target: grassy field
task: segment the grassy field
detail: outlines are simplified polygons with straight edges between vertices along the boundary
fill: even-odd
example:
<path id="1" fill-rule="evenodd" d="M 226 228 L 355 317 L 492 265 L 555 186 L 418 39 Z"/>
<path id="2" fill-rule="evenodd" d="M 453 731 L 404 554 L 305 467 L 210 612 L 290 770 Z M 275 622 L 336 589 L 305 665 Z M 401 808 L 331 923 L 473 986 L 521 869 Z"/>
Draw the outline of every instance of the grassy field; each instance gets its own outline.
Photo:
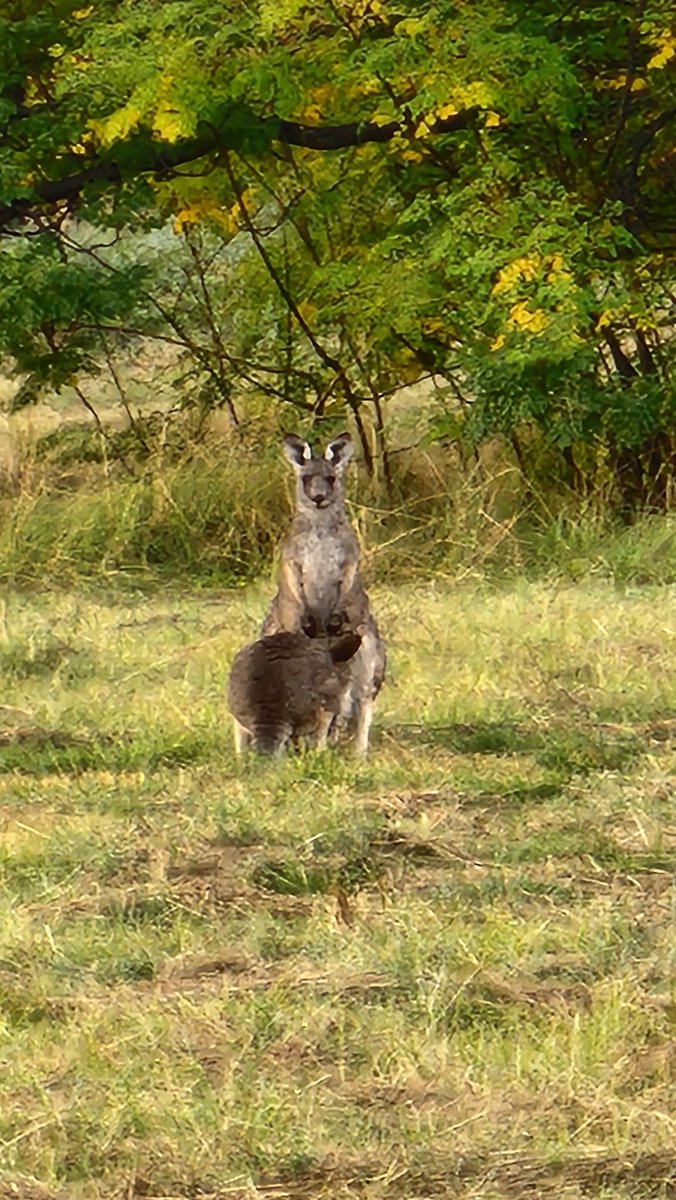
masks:
<path id="1" fill-rule="evenodd" d="M 82 593 L 10 593 L 0 613 L 0 1197 L 219 1197 L 513 1200 L 676 1196 L 676 998 L 674 992 L 676 793 L 676 593 L 665 586 L 618 590 L 604 581 L 562 585 L 516 581 L 502 588 L 472 583 L 375 590 L 372 597 L 390 647 L 391 674 L 378 704 L 371 757 L 358 763 L 345 750 L 292 756 L 280 763 L 235 760 L 223 689 L 233 652 L 254 635 L 270 588 L 103 601 Z"/>

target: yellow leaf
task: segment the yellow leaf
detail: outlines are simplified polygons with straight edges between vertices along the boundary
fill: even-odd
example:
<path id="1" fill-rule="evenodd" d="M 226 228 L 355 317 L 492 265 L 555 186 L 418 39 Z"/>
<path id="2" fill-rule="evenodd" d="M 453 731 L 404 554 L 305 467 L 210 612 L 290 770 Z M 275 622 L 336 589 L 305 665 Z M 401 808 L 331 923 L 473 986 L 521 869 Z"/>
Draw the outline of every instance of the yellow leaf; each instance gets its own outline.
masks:
<path id="1" fill-rule="evenodd" d="M 501 118 L 499 114 L 493 111 L 489 111 L 485 123 L 485 128 L 493 128 L 498 127 L 501 123 Z"/>
<path id="2" fill-rule="evenodd" d="M 421 162 L 423 159 L 423 155 L 417 151 L 410 149 L 404 149 L 401 153 L 401 158 L 407 161 L 416 162 Z"/>
<path id="3" fill-rule="evenodd" d="M 647 89 L 648 85 L 647 81 L 641 78 L 637 78 L 632 82 L 631 89 L 632 92 L 636 92 Z"/>
<path id="4" fill-rule="evenodd" d="M 614 316 L 613 310 L 604 310 L 601 314 L 597 321 L 596 326 L 597 329 L 602 329 L 610 324 Z"/>
<path id="5" fill-rule="evenodd" d="M 361 26 L 370 18 L 375 18 L 382 19 L 383 7 L 381 0 L 354 0 L 353 3 L 346 6 L 347 10 L 346 14 L 352 21 Z"/>
<path id="6" fill-rule="evenodd" d="M 511 308 L 509 316 L 509 322 L 517 328 L 521 329 L 536 335 L 542 332 L 548 323 L 548 318 L 541 308 L 534 311 L 529 309 L 526 301 L 519 301 Z"/>
<path id="7" fill-rule="evenodd" d="M 232 236 L 238 231 L 242 214 L 239 201 L 235 202 L 229 210 L 224 210 L 217 200 L 207 196 L 197 198 L 191 202 L 176 215 L 173 221 L 173 230 L 178 234 L 182 233 L 187 226 L 206 220 L 212 220 Z M 254 189 L 248 187 L 242 196 L 242 205 L 249 213 L 253 206 Z"/>
<path id="8" fill-rule="evenodd" d="M 491 351 L 497 351 L 502 348 L 505 343 L 505 336 L 501 333 L 495 338 L 490 347 Z"/>
<path id="9" fill-rule="evenodd" d="M 383 126 L 391 123 L 394 119 L 392 114 L 377 112 L 370 117 L 370 122 L 378 126 Z"/>
<path id="10" fill-rule="evenodd" d="M 192 223 L 195 219 L 190 209 L 182 209 L 174 218 L 172 222 L 173 231 L 177 234 L 181 234 L 186 225 Z"/>
<path id="11" fill-rule="evenodd" d="M 247 213 L 252 214 L 255 207 L 255 198 L 257 194 L 257 189 L 252 186 L 248 186 L 243 192 L 241 198 L 241 205 Z"/>
<path id="12" fill-rule="evenodd" d="M 77 20 L 81 20 L 85 19 L 90 15 L 93 10 L 93 5 L 78 10 L 74 10 L 72 13 L 73 18 Z"/>
<path id="13" fill-rule="evenodd" d="M 564 282 L 572 285 L 573 281 L 572 273 L 565 268 L 563 256 L 559 254 L 553 254 L 549 260 L 549 265 L 546 278 L 548 283 L 559 282 Z"/>
<path id="14" fill-rule="evenodd" d="M 533 281 L 537 276 L 541 262 L 540 256 L 524 256 L 515 260 L 499 271 L 498 278 L 491 291 L 491 295 L 498 295 L 513 288 L 518 281 Z"/>
<path id="15" fill-rule="evenodd" d="M 417 127 L 415 131 L 415 137 L 420 138 L 425 136 L 430 133 L 430 129 L 425 120 L 422 120 Z"/>
<path id="16" fill-rule="evenodd" d="M 141 110 L 130 102 L 106 118 L 99 120 L 90 120 L 89 127 L 103 146 L 108 146 L 113 142 L 124 138 L 135 128 L 141 118 Z"/>
<path id="17" fill-rule="evenodd" d="M 320 121 L 323 117 L 323 113 L 320 107 L 315 104 L 310 104 L 300 112 L 300 118 L 304 121 Z"/>
<path id="18" fill-rule="evenodd" d="M 259 15 L 262 31 L 267 34 L 290 25 L 296 18 L 303 5 L 303 0 L 263 0 L 260 6 Z"/>
<path id="19" fill-rule="evenodd" d="M 316 313 L 316 308 L 307 300 L 301 300 L 297 306 L 298 312 L 303 320 L 309 325 Z"/>
<path id="20" fill-rule="evenodd" d="M 424 24 L 423 20 L 419 18 L 410 18 L 399 21 L 394 28 L 395 34 L 412 37 L 422 29 Z"/>
<path id="21" fill-rule="evenodd" d="M 440 108 L 437 113 L 437 116 L 440 120 L 444 120 L 451 116 L 455 115 L 458 111 L 455 105 L 448 103 Z"/>
<path id="22" fill-rule="evenodd" d="M 310 100 L 322 106 L 335 97 L 336 87 L 330 84 L 324 84 L 310 90 L 309 95 Z"/>
<path id="23" fill-rule="evenodd" d="M 456 89 L 455 96 L 461 107 L 466 108 L 474 105 L 487 108 L 489 107 L 493 98 L 490 88 L 483 81 L 474 81 L 464 86 Z"/>
<path id="24" fill-rule="evenodd" d="M 669 42 L 662 45 L 656 54 L 651 57 L 647 64 L 647 69 L 662 69 L 666 64 L 676 53 L 676 46 Z"/>
<path id="25" fill-rule="evenodd" d="M 308 93 L 308 104 L 300 115 L 302 119 L 313 120 L 320 120 L 324 117 L 326 108 L 335 95 L 335 86 L 326 84 L 311 89 Z"/>
<path id="26" fill-rule="evenodd" d="M 256 195 L 256 189 L 252 187 L 247 187 L 244 191 L 239 199 L 234 203 L 229 211 L 224 218 L 219 218 L 233 234 L 243 223 L 243 216 L 252 214 L 254 210 L 254 199 Z"/>
<path id="27" fill-rule="evenodd" d="M 162 105 L 157 111 L 153 120 L 153 130 L 162 140 L 173 142 L 190 131 L 185 126 L 178 111 L 166 105 Z"/>
<path id="28" fill-rule="evenodd" d="M 548 324 L 548 317 L 541 308 L 533 312 L 527 326 L 529 332 L 537 334 L 543 331 Z"/>

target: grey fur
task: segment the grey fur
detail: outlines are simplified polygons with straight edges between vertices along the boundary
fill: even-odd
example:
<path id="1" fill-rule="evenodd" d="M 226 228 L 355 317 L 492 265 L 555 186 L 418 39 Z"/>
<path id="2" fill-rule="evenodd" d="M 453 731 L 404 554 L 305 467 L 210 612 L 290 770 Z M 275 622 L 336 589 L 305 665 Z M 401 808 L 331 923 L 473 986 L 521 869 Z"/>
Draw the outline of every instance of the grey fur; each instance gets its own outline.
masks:
<path id="1" fill-rule="evenodd" d="M 235 722 L 235 743 L 238 753 L 249 744 L 262 753 L 280 754 L 289 740 L 306 737 L 323 746 L 333 717 L 338 715 L 345 686 L 345 664 L 359 649 L 361 638 L 351 632 L 334 640 L 330 646 L 322 639 L 310 639 L 303 633 L 281 632 L 261 639 L 239 651 L 234 660 L 228 684 L 228 703 Z"/>
<path id="2" fill-rule="evenodd" d="M 355 631 L 363 641 L 346 674 L 337 725 L 344 726 L 350 721 L 356 725 L 355 748 L 361 754 L 367 752 L 373 702 L 383 682 L 386 662 L 385 647 L 374 619 L 359 571 L 359 546 L 345 511 L 342 483 L 343 472 L 354 451 L 350 433 L 343 433 L 329 443 L 323 456 L 314 454 L 308 444 L 295 435 L 285 435 L 284 453 L 296 473 L 296 512 L 289 532 L 283 544 L 278 589 L 262 627 L 262 634 L 303 631 L 311 638 L 330 639 L 343 630 Z"/>

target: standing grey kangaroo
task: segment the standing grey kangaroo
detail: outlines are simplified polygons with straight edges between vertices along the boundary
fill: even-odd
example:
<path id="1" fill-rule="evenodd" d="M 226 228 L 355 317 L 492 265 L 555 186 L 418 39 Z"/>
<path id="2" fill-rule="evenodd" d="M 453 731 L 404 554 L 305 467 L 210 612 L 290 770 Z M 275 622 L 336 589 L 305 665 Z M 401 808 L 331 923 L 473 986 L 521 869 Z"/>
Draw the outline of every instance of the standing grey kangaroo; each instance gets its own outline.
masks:
<path id="1" fill-rule="evenodd" d="M 294 434 L 285 435 L 283 444 L 284 452 L 296 475 L 296 513 L 282 549 L 282 561 L 277 591 L 261 630 L 263 636 L 283 631 L 304 633 L 311 638 L 331 639 L 346 631 L 358 633 L 361 638 L 360 648 L 344 669 L 344 688 L 336 724 L 338 729 L 354 722 L 356 753 L 367 753 L 374 700 L 383 683 L 386 661 L 385 647 L 374 619 L 359 571 L 359 546 L 345 511 L 342 483 L 343 472 L 353 453 L 353 443 L 349 433 L 343 433 L 328 444 L 323 456 L 314 454 L 309 444 Z"/>

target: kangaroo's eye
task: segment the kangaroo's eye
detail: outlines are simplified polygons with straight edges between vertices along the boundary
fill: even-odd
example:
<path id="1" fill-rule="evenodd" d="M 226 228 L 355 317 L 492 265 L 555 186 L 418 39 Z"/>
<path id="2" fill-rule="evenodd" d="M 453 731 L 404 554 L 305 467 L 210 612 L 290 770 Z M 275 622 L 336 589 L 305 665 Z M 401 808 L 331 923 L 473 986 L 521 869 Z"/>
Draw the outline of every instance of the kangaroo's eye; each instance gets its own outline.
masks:
<path id="1" fill-rule="evenodd" d="M 326 481 L 329 485 L 333 485 L 335 482 L 335 475 L 330 474 L 332 475 L 329 475 L 325 476 Z"/>

